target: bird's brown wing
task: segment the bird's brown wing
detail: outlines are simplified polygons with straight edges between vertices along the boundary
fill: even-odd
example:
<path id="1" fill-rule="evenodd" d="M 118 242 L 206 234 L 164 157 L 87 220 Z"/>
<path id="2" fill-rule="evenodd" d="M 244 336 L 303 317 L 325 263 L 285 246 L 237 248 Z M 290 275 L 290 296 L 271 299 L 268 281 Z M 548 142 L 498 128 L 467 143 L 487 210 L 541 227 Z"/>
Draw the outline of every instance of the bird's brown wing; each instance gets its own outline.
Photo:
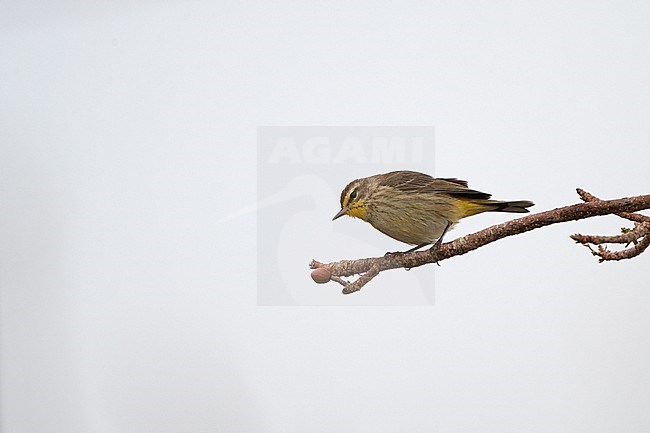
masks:
<path id="1" fill-rule="evenodd" d="M 452 196 L 479 199 L 489 199 L 492 195 L 474 190 L 468 188 L 468 182 L 454 178 L 434 178 L 426 174 L 412 171 L 397 171 L 385 174 L 382 180 L 381 185 L 392 187 L 400 191 L 407 193 L 445 193 Z"/>

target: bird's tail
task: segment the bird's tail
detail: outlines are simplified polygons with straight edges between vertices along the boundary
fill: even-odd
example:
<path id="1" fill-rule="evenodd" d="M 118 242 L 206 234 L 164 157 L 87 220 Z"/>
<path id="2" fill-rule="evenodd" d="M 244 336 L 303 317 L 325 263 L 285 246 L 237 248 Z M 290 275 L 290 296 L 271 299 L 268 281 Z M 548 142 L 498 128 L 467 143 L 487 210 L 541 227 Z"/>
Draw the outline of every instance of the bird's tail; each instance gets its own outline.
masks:
<path id="1" fill-rule="evenodd" d="M 501 201 L 486 199 L 475 200 L 464 200 L 461 206 L 463 217 L 465 217 L 485 212 L 498 212 L 521 213 L 527 213 L 529 212 L 527 208 L 532 206 L 535 204 L 530 201 Z"/>
<path id="2" fill-rule="evenodd" d="M 527 213 L 529 212 L 527 208 L 533 206 L 534 204 L 533 202 L 524 200 L 525 201 L 496 201 L 491 205 L 495 207 L 489 211 L 519 213 Z"/>

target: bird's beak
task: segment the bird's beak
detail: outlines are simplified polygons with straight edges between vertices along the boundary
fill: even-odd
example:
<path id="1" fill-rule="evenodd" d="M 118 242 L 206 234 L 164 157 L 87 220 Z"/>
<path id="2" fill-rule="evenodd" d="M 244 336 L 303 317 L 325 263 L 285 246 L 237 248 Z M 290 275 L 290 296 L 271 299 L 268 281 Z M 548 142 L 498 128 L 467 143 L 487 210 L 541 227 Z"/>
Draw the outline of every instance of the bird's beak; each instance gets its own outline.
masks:
<path id="1" fill-rule="evenodd" d="M 349 211 L 349 207 L 347 206 L 345 206 L 334 216 L 332 220 L 335 220 L 340 217 L 344 215 Z"/>

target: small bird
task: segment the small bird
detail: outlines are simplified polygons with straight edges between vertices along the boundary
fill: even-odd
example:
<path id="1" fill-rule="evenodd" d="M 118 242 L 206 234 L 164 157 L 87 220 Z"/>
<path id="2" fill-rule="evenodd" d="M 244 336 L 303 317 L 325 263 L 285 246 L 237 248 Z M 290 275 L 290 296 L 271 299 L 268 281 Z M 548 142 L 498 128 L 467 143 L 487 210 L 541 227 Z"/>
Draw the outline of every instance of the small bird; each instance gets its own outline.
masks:
<path id="1" fill-rule="evenodd" d="M 488 211 L 519 213 L 528 213 L 527 208 L 535 204 L 530 201 L 499 201 L 490 199 L 491 195 L 468 188 L 468 182 L 454 178 L 435 178 L 423 173 L 412 171 L 395 171 L 390 173 L 380 174 L 352 181 L 343 189 L 340 199 L 341 210 L 334 216 L 333 220 L 345 215 L 362 219 L 383 233 L 399 241 L 415 246 L 407 253 L 431 244 L 441 245 L 444 234 L 463 218 Z"/>

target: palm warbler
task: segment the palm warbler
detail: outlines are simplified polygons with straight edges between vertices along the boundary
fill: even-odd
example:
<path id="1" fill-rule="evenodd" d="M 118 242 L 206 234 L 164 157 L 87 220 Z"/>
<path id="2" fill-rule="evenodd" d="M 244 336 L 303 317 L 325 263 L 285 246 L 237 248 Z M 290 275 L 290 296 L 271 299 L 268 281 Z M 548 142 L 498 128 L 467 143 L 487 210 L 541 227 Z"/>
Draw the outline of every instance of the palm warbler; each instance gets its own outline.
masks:
<path id="1" fill-rule="evenodd" d="M 333 220 L 346 214 L 364 220 L 383 233 L 399 241 L 416 246 L 412 251 L 433 243 L 440 244 L 445 233 L 455 225 L 460 219 L 487 211 L 522 213 L 529 212 L 526 208 L 535 205 L 530 201 L 499 201 L 490 199 L 491 195 L 468 188 L 468 182 L 452 178 L 435 178 L 422 173 L 411 171 L 396 171 L 351 181 L 343 190 L 340 198 L 341 210 L 334 216 Z"/>

